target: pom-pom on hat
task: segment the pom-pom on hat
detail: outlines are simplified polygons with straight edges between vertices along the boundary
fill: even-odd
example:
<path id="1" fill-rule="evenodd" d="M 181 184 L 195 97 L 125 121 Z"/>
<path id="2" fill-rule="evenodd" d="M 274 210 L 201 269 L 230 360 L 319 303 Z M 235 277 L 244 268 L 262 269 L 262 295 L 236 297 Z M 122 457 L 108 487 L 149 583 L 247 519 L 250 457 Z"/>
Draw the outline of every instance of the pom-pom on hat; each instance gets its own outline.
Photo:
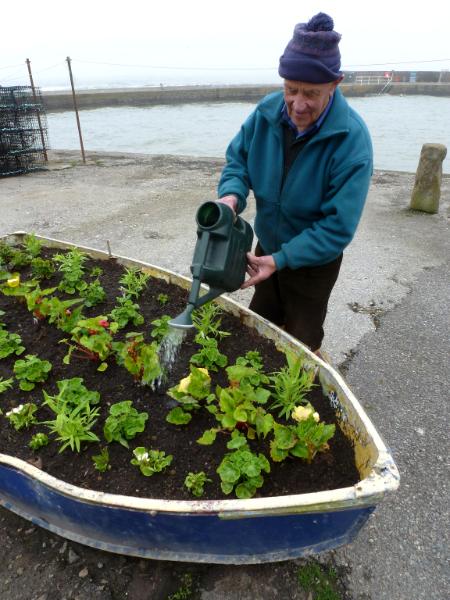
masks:
<path id="1" fill-rule="evenodd" d="M 280 59 L 278 72 L 282 78 L 295 81 L 302 81 L 310 83 L 327 83 L 337 80 L 341 75 L 340 68 L 341 64 L 338 44 L 342 36 L 333 30 L 334 26 L 333 18 L 324 13 L 318 13 L 310 19 L 308 23 L 299 23 L 295 26 L 293 36 Z"/>

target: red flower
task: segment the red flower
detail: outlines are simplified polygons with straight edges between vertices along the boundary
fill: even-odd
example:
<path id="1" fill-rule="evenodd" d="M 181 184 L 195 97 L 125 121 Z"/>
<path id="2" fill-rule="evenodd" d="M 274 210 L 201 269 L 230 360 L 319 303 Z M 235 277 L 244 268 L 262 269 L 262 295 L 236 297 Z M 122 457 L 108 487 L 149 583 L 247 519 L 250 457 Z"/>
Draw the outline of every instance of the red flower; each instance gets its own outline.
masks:
<path id="1" fill-rule="evenodd" d="M 106 320 L 100 320 L 99 323 L 99 325 L 105 328 L 108 328 L 109 326 L 109 322 Z"/>

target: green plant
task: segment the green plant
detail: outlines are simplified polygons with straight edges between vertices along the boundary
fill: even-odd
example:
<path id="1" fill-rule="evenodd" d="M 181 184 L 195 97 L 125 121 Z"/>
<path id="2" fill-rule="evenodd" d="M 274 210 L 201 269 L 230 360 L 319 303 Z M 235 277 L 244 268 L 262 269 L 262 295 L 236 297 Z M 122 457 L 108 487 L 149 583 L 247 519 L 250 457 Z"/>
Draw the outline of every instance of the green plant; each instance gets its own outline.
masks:
<path id="1" fill-rule="evenodd" d="M 167 294 L 161 293 L 157 296 L 157 302 L 163 306 L 169 301 L 169 297 Z"/>
<path id="2" fill-rule="evenodd" d="M 58 287 L 59 290 L 69 294 L 73 294 L 77 291 L 83 290 L 88 285 L 83 280 L 85 269 L 84 265 L 88 256 L 76 248 L 73 249 L 63 254 L 56 254 L 53 258 L 54 261 L 59 264 L 58 270 L 63 274 L 62 278 Z"/>
<path id="3" fill-rule="evenodd" d="M 194 591 L 193 586 L 193 579 L 191 573 L 186 573 L 182 575 L 180 583 L 181 585 L 179 589 L 171 595 L 167 597 L 167 600 L 190 600 L 193 596 Z"/>
<path id="4" fill-rule="evenodd" d="M 19 387 L 24 391 L 30 391 L 34 389 L 36 383 L 45 382 L 52 367 L 49 361 L 40 359 L 35 355 L 26 355 L 24 359 L 20 359 L 15 362 L 13 369 L 16 377 L 19 381 Z"/>
<path id="5" fill-rule="evenodd" d="M 48 318 L 50 324 L 54 324 L 59 329 L 67 333 L 71 332 L 82 318 L 82 305 L 74 308 L 74 304 L 79 304 L 83 301 L 80 299 L 66 300 L 62 301 L 56 297 L 52 297 L 42 302 L 41 312 L 44 311 Z"/>
<path id="6" fill-rule="evenodd" d="M 0 327 L 0 359 L 5 358 L 13 354 L 18 355 L 22 354 L 25 350 L 25 348 L 22 344 L 22 340 L 19 334 L 11 333 L 4 329 Z"/>
<path id="7" fill-rule="evenodd" d="M 106 297 L 106 293 L 104 289 L 101 285 L 99 280 L 95 278 L 95 280 L 89 283 L 80 291 L 80 296 L 83 298 L 85 307 L 91 307 L 101 303 L 105 301 Z"/>
<path id="8" fill-rule="evenodd" d="M 285 426 L 277 423 L 274 424 L 274 437 L 270 444 L 270 454 L 273 461 L 278 462 L 284 460 L 287 456 L 291 456 L 304 459 L 310 463 L 318 452 L 325 452 L 328 448 L 328 442 L 333 436 L 335 432 L 335 425 L 318 422 L 313 409 L 308 412 L 307 407 L 298 407 L 304 415 L 302 415 L 302 419 L 295 425 L 289 425 Z"/>
<path id="9" fill-rule="evenodd" d="M 256 387 L 269 383 L 269 377 L 263 373 L 263 364 L 259 352 L 255 351 L 250 351 L 246 353 L 245 357 L 238 357 L 235 364 L 226 368 L 227 375 L 231 386 L 244 385 L 249 384 Z"/>
<path id="10" fill-rule="evenodd" d="M 203 347 L 198 352 L 191 356 L 190 361 L 195 364 L 206 368 L 217 372 L 219 367 L 224 368 L 227 364 L 228 360 L 226 356 L 219 351 L 217 339 L 212 338 L 202 337 L 198 333 L 194 340 Z"/>
<path id="11" fill-rule="evenodd" d="M 136 381 L 139 381 L 146 385 L 152 385 L 155 380 L 161 375 L 162 371 L 158 355 L 158 347 L 156 343 L 145 344 L 143 334 L 133 332 L 126 335 L 127 342 L 114 342 L 112 346 L 116 354 L 118 364 L 122 365 L 132 374 Z"/>
<path id="12" fill-rule="evenodd" d="M 138 298 L 147 285 L 150 275 L 143 272 L 137 267 L 125 268 L 125 273 L 119 280 L 124 297 Z"/>
<path id="13" fill-rule="evenodd" d="M 230 333 L 220 329 L 223 311 L 218 305 L 213 302 L 209 302 L 192 312 L 192 321 L 198 332 L 196 338 L 216 338 L 220 339 L 230 335 Z"/>
<path id="14" fill-rule="evenodd" d="M 118 328 L 121 329 L 125 327 L 129 322 L 136 326 L 140 325 L 144 322 L 144 318 L 139 311 L 139 305 L 134 303 L 131 298 L 123 296 L 116 299 L 117 305 L 109 314 L 109 317 L 114 321 L 118 323 Z"/>
<path id="15" fill-rule="evenodd" d="M 76 377 L 74 378 L 61 380 L 57 381 L 57 386 L 59 391 L 57 395 L 53 396 L 50 395 L 43 389 L 44 403 L 55 407 L 55 412 L 57 412 L 56 408 L 65 405 L 72 408 L 85 403 L 92 405 L 97 405 L 100 401 L 100 393 L 96 391 L 90 390 L 83 384 L 83 378 Z"/>
<path id="16" fill-rule="evenodd" d="M 39 279 L 45 279 L 51 277 L 55 271 L 54 265 L 52 261 L 47 259 L 43 259 L 38 257 L 32 259 L 31 264 L 31 270 L 34 278 Z"/>
<path id="17" fill-rule="evenodd" d="M 231 430 L 237 428 L 243 430 L 250 439 L 261 436 L 266 437 L 268 433 L 272 430 L 274 422 L 271 414 L 266 412 L 262 405 L 266 404 L 271 392 L 260 387 L 255 388 L 248 383 L 239 387 L 231 387 L 225 388 L 217 387 L 217 392 L 219 407 L 220 411 L 216 412 L 215 416 L 223 428 Z"/>
<path id="18" fill-rule="evenodd" d="M 99 408 L 92 408 L 87 401 L 81 402 L 72 408 L 70 404 L 66 402 L 61 403 L 53 400 L 49 395 L 44 402 L 56 415 L 56 419 L 41 422 L 48 427 L 51 433 L 56 435 L 56 440 L 62 442 L 59 452 L 63 452 L 66 448 L 70 446 L 71 450 L 81 452 L 81 442 L 94 442 L 100 440 L 91 430 L 96 423 L 100 410 Z"/>
<path id="19" fill-rule="evenodd" d="M 102 268 L 97 266 L 92 268 L 89 274 L 91 278 L 96 278 L 100 277 L 103 273 L 103 270 L 101 269 Z"/>
<path id="20" fill-rule="evenodd" d="M 2 393 L 11 388 L 12 388 L 13 382 L 14 379 L 12 378 L 6 379 L 6 380 L 2 377 L 0 377 L 0 393 Z"/>
<path id="21" fill-rule="evenodd" d="M 35 288 L 24 293 L 24 297 L 27 305 L 27 309 L 38 319 L 42 319 L 47 316 L 48 312 L 48 298 L 45 297 L 53 293 L 56 289 L 55 287 L 42 290 L 38 283 Z"/>
<path id="22" fill-rule="evenodd" d="M 15 248 L 12 252 L 9 262 L 10 267 L 13 269 L 20 269 L 30 264 L 32 259 L 32 257 L 29 253 L 24 250 L 22 250 Z"/>
<path id="23" fill-rule="evenodd" d="M 152 321 L 151 324 L 153 327 L 150 334 L 159 344 L 165 336 L 167 336 L 171 329 L 169 323 L 172 318 L 168 315 L 164 315 L 159 318 Z"/>
<path id="24" fill-rule="evenodd" d="M 271 405 L 271 410 L 279 409 L 278 413 L 278 417 L 283 417 L 287 420 L 295 407 L 306 402 L 306 395 L 310 391 L 314 384 L 315 374 L 314 369 L 304 370 L 302 357 L 296 357 L 293 353 L 286 353 L 287 365 L 278 372 L 271 374 L 270 379 L 272 385 L 274 400 Z"/>
<path id="25" fill-rule="evenodd" d="M 229 494 L 234 490 L 237 498 L 244 499 L 251 498 L 264 483 L 262 472 L 270 473 L 270 464 L 266 457 L 261 453 L 257 454 L 253 453 L 243 437 L 239 435 L 235 435 L 226 446 L 232 448 L 238 445 L 239 447 L 232 452 L 225 455 L 217 470 L 221 480 L 221 489 L 225 494 Z"/>
<path id="26" fill-rule="evenodd" d="M 171 464 L 173 459 L 172 455 L 166 455 L 164 451 L 154 450 L 143 447 L 138 447 L 134 449 L 133 454 L 135 458 L 131 460 L 131 464 L 139 467 L 141 472 L 145 476 L 151 476 L 166 469 Z"/>
<path id="27" fill-rule="evenodd" d="M 100 454 L 92 456 L 92 460 L 94 464 L 95 469 L 101 472 L 105 472 L 111 469 L 111 465 L 109 463 L 110 458 L 109 457 L 109 452 L 107 447 L 101 448 Z"/>
<path id="28" fill-rule="evenodd" d="M 190 422 L 191 418 L 190 412 L 200 407 L 199 401 L 210 396 L 210 389 L 211 379 L 207 370 L 203 368 L 197 368 L 191 365 L 189 375 L 181 380 L 178 385 L 168 389 L 167 394 L 182 405 L 172 409 L 165 419 L 170 423 L 180 425 L 184 425 Z"/>
<path id="29" fill-rule="evenodd" d="M 212 480 L 208 478 L 202 470 L 201 472 L 195 473 L 189 472 L 184 481 L 184 484 L 189 491 L 196 497 L 201 497 L 204 492 L 204 485 L 208 482 L 212 482 Z"/>
<path id="30" fill-rule="evenodd" d="M 139 433 L 144 431 L 146 422 L 148 418 L 148 414 L 143 412 L 139 413 L 132 405 L 132 401 L 123 401 L 111 405 L 108 416 L 105 422 L 103 431 L 106 442 L 116 441 L 127 448 L 129 447 L 128 440 L 133 439 Z"/>
<path id="31" fill-rule="evenodd" d="M 315 561 L 306 564 L 299 568 L 297 575 L 298 583 L 304 591 L 314 594 L 314 600 L 340 600 L 341 596 L 336 590 L 337 574 L 336 570 L 332 567 L 325 566 Z"/>
<path id="32" fill-rule="evenodd" d="M 25 251 L 29 256 L 34 258 L 38 257 L 41 253 L 42 247 L 42 242 L 33 234 L 29 234 L 24 236 L 23 242 Z"/>
<path id="33" fill-rule="evenodd" d="M 76 326 L 72 330 L 72 339 L 75 343 L 75 346 L 66 340 L 61 340 L 69 344 L 69 351 L 62 361 L 69 365 L 72 353 L 76 349 L 82 352 L 84 356 L 93 361 L 104 361 L 108 357 L 112 350 L 113 339 L 112 334 L 116 333 L 117 329 L 117 323 L 109 323 L 106 316 L 101 315 L 90 319 L 79 320 Z M 102 370 L 108 366 L 104 363 L 98 368 Z"/>
<path id="34" fill-rule="evenodd" d="M 29 443 L 29 447 L 33 450 L 36 451 L 45 446 L 49 444 L 49 440 L 48 436 L 44 433 L 35 433 L 37 434 L 33 435 Z"/>
<path id="35" fill-rule="evenodd" d="M 18 406 L 5 413 L 5 416 L 10 422 L 16 430 L 20 430 L 23 428 L 27 428 L 36 422 L 35 412 L 37 411 L 37 406 L 33 403 L 26 403 Z"/>
<path id="36" fill-rule="evenodd" d="M 14 251 L 14 249 L 4 241 L 0 241 L 0 265 L 8 265 L 13 255 Z"/>

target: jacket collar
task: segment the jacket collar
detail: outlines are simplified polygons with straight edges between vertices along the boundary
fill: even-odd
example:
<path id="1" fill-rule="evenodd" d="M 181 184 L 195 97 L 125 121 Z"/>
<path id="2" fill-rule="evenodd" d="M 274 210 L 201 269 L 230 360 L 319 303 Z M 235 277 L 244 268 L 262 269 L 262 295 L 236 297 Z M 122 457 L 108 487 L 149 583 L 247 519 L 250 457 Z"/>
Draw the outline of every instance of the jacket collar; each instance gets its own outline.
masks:
<path id="1" fill-rule="evenodd" d="M 334 94 L 334 99 L 329 112 L 319 130 L 310 141 L 311 143 L 334 136 L 348 133 L 349 129 L 349 106 L 340 90 L 337 88 Z M 266 119 L 269 123 L 279 131 L 279 135 L 281 135 L 281 129 L 282 119 L 281 114 L 284 101 L 284 97 L 283 92 L 277 92 L 268 96 L 262 100 L 257 109 Z"/>

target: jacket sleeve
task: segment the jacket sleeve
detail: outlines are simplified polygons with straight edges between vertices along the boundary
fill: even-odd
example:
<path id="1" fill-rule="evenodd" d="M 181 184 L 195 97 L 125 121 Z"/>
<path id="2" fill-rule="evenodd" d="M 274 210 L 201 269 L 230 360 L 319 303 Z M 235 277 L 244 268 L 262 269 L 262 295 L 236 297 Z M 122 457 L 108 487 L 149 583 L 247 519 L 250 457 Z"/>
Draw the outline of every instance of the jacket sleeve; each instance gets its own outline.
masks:
<path id="1" fill-rule="evenodd" d="M 250 145 L 255 126 L 256 113 L 254 111 L 244 123 L 238 133 L 233 139 L 229 145 L 226 152 L 226 164 L 221 175 L 218 186 L 218 194 L 219 198 L 229 194 L 234 194 L 238 198 L 237 213 L 241 213 L 245 208 L 247 203 L 247 199 L 251 185 L 247 162 L 249 145 Z"/>
<path id="2" fill-rule="evenodd" d="M 352 239 L 356 231 L 365 203 L 372 173 L 372 159 L 368 158 L 351 164 L 334 174 L 321 206 L 322 217 L 287 243 L 282 244 L 281 249 L 273 255 L 278 270 L 288 267 L 292 269 L 296 269 L 305 266 L 314 266 L 330 262 L 339 256 Z"/>

